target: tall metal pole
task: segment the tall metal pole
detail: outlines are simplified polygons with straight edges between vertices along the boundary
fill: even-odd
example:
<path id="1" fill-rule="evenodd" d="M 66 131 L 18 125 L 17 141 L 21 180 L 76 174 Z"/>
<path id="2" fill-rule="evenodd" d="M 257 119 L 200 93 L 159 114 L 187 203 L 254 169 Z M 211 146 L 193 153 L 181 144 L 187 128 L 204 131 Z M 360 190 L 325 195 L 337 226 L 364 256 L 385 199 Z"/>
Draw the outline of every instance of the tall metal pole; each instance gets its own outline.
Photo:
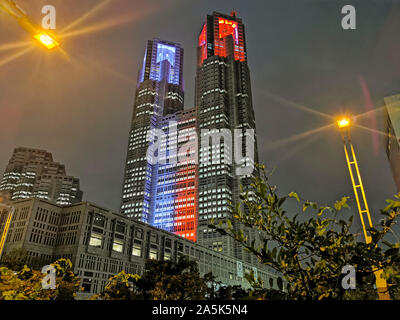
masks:
<path id="1" fill-rule="evenodd" d="M 0 261 L 1 259 L 8 232 L 10 227 L 11 221 L 13 217 L 15 208 L 10 206 L 5 205 L 0 203 L 0 216 L 3 212 L 2 208 L 3 209 L 6 209 L 8 214 L 7 215 L 6 221 L 4 227 L 0 240 Z"/>
<path id="2" fill-rule="evenodd" d="M 356 201 L 366 243 L 368 244 L 372 241 L 372 237 L 368 233 L 367 229 L 373 227 L 370 213 L 358 164 L 353 145 L 351 141 L 350 130 L 350 120 L 346 118 L 347 124 L 342 121 L 342 127 L 339 121 L 338 124 L 341 131 L 343 141 L 346 160 L 352 183 Z M 384 270 L 374 267 L 374 273 L 376 280 L 376 286 L 378 294 L 380 300 L 390 300 L 390 297 L 386 281 L 382 276 Z M 368 224 L 368 227 L 365 225 Z"/>

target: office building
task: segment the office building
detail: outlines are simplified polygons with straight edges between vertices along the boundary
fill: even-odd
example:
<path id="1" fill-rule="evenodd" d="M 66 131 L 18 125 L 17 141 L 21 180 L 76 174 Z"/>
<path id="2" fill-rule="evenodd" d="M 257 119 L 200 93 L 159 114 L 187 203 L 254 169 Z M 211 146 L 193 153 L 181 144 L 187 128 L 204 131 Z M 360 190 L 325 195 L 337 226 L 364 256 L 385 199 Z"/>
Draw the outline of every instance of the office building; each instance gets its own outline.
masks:
<path id="1" fill-rule="evenodd" d="M 34 197 L 47 200 L 60 205 L 66 205 L 82 201 L 83 192 L 80 189 L 80 184 L 79 179 L 66 174 L 65 165 L 53 161 L 52 153 L 42 150 L 27 148 L 16 148 L 6 168 L 0 183 L 0 193 L 2 193 L 4 198 L 11 200 L 16 200 Z"/>
<path id="2" fill-rule="evenodd" d="M 129 216 L 157 227 L 183 236 L 215 250 L 237 257 L 247 256 L 248 260 L 252 260 L 252 256 L 244 253 L 242 247 L 228 237 L 219 235 L 208 227 L 211 219 L 225 219 L 231 216 L 233 208 L 238 202 L 242 187 L 246 190 L 258 172 L 254 167 L 258 160 L 255 118 L 252 101 L 250 74 L 247 62 L 247 55 L 244 26 L 242 21 L 234 12 L 230 15 L 215 13 L 208 15 L 199 35 L 198 46 L 198 62 L 196 76 L 195 110 L 183 111 L 183 81 L 182 77 L 183 51 L 179 45 L 167 41 L 155 40 L 149 41 L 145 53 L 143 65 L 139 73 L 124 179 L 121 212 Z M 196 166 L 190 158 L 190 167 L 171 160 L 182 145 L 190 141 L 197 144 L 197 151 L 194 155 Z M 165 160 L 152 165 L 146 157 L 153 137 L 148 134 L 153 129 L 161 130 L 165 134 L 161 139 L 159 159 Z M 228 138 L 223 137 L 223 143 L 216 143 L 210 138 L 207 146 L 202 146 L 205 130 L 213 134 L 228 130 Z M 182 127 L 179 118 L 186 112 L 191 116 L 190 128 Z M 193 125 L 197 129 L 197 141 L 180 131 L 189 130 L 194 135 Z M 253 168 L 246 174 L 237 174 L 244 167 Z M 188 189 L 190 193 L 183 200 L 181 191 Z M 253 230 L 243 230 L 250 237 L 255 237 Z M 183 175 L 182 166 L 186 170 Z M 238 130 L 240 134 L 235 138 Z"/>
<path id="3" fill-rule="evenodd" d="M 172 113 L 183 110 L 183 49 L 177 44 L 156 39 L 148 41 L 142 66 L 139 73 L 138 82 L 136 90 L 133 111 L 123 185 L 121 212 L 128 216 L 147 223 L 152 224 L 154 219 L 151 209 L 151 194 L 154 187 L 157 166 L 149 163 L 146 156 L 149 145 L 148 136 L 151 130 L 159 128 L 163 116 Z"/>
<path id="4" fill-rule="evenodd" d="M 64 206 L 60 206 L 43 200 L 31 198 L 13 202 L 15 211 L 7 237 L 4 249 L 4 255 L 14 250 L 24 248 L 27 252 L 29 265 L 40 268 L 60 258 L 67 258 L 71 260 L 75 273 L 80 277 L 84 296 L 101 292 L 109 278 L 123 270 L 133 274 L 143 274 L 146 260 L 149 259 L 177 261 L 179 256 L 184 255 L 197 262 L 201 275 L 212 272 L 216 279 L 226 285 L 240 285 L 245 288 L 250 287 L 244 275 L 252 271 L 264 281 L 265 286 L 269 287 L 271 278 L 275 288 L 277 275 L 261 264 L 250 264 L 199 245 L 191 241 L 120 214 L 114 212 L 90 202 L 85 202 Z M 0 215 L 0 234 L 5 226 L 5 215 Z"/>
<path id="5" fill-rule="evenodd" d="M 222 220 L 232 217 L 232 213 L 238 202 L 241 192 L 241 186 L 245 192 L 254 177 L 258 174 L 258 170 L 253 166 L 258 162 L 258 154 L 255 130 L 256 126 L 252 100 L 250 73 L 247 61 L 247 53 L 245 35 L 245 29 L 242 21 L 233 11 L 230 16 L 215 12 L 211 15 L 208 15 L 198 37 L 198 50 L 195 103 L 197 111 L 197 119 L 199 135 L 207 129 L 211 133 L 221 133 L 228 128 L 231 137 L 235 137 L 235 129 L 240 131 L 239 141 L 223 136 L 223 143 L 215 143 L 210 139 L 208 143 L 199 145 L 199 154 L 200 158 L 198 186 L 198 208 L 199 212 L 198 231 L 198 242 L 206 246 L 223 252 L 231 256 L 248 259 L 250 263 L 253 258 L 244 252 L 241 246 L 234 242 L 229 237 L 218 234 L 208 228 L 211 219 Z M 253 230 L 243 228 L 235 223 L 234 228 L 243 230 L 250 239 L 257 236 Z M 238 174 L 239 170 L 247 166 L 253 169 L 246 174 Z M 239 163 L 236 158 L 236 153 L 244 157 Z M 210 160 L 215 156 L 216 160 Z M 253 135 L 249 134 L 253 130 Z"/>
<path id="6" fill-rule="evenodd" d="M 193 241 L 197 238 L 196 181 L 197 166 L 193 157 L 197 155 L 197 147 L 190 150 L 183 150 L 185 146 L 192 143 L 196 138 L 196 114 L 194 109 L 188 110 L 183 110 L 184 95 L 183 88 L 183 50 L 179 44 L 156 39 L 149 41 L 145 52 L 143 64 L 139 74 L 136 92 L 124 178 L 122 196 L 121 213 L 138 220 L 182 236 Z M 156 153 L 158 160 L 153 163 L 147 157 L 152 130 L 160 130 L 163 134 L 160 149 Z M 180 148 L 183 155 L 178 155 Z"/>
<path id="7" fill-rule="evenodd" d="M 197 156 L 196 115 L 195 109 L 187 109 L 189 110 L 180 111 L 162 118 L 161 127 L 165 135 L 161 141 L 161 146 L 160 150 L 164 157 L 157 166 L 154 188 L 152 191 L 153 212 L 154 218 L 152 226 L 154 226 L 181 236 L 192 241 L 196 241 L 197 237 L 197 173 L 198 175 Z M 174 150 L 175 161 L 161 161 L 171 156 L 171 150 Z"/>

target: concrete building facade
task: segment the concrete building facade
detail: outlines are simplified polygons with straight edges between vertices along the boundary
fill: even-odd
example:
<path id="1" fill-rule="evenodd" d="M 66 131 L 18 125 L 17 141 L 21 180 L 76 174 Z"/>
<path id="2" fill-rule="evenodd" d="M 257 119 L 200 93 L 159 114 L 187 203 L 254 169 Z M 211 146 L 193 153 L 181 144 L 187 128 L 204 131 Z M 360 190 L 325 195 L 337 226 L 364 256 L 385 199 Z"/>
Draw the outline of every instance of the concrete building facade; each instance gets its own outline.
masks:
<path id="1" fill-rule="evenodd" d="M 33 198 L 13 202 L 15 213 L 7 237 L 4 252 L 6 254 L 16 249 L 24 248 L 28 254 L 29 263 L 35 264 L 39 268 L 60 258 L 67 258 L 72 261 L 75 273 L 80 277 L 82 286 L 86 295 L 101 292 L 110 277 L 123 270 L 127 272 L 141 275 L 144 271 L 146 259 L 169 260 L 176 260 L 181 255 L 185 255 L 198 263 L 199 271 L 203 275 L 211 271 L 218 280 L 227 285 L 240 285 L 245 288 L 250 286 L 243 275 L 252 271 L 268 286 L 271 278 L 276 287 L 276 274 L 261 264 L 250 264 L 211 249 L 207 248 L 181 237 L 109 210 L 89 202 L 84 202 L 62 207 L 43 200 Z M 4 217 L 0 217 L 0 234 L 4 227 L 5 221 Z"/>

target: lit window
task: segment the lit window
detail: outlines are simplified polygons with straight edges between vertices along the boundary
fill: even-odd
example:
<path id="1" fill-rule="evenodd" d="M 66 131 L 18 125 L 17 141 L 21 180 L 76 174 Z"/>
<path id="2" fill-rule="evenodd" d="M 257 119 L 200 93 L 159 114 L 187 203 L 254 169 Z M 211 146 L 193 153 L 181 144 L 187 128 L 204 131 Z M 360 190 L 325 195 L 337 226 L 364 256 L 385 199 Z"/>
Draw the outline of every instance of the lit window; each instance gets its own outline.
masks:
<path id="1" fill-rule="evenodd" d="M 133 247 L 132 251 L 132 255 L 140 257 L 141 256 L 142 248 L 140 244 L 134 244 Z"/>
<path id="2" fill-rule="evenodd" d="M 158 254 L 157 249 L 150 249 L 149 256 L 150 259 L 157 260 L 158 258 Z"/>
<path id="3" fill-rule="evenodd" d="M 124 242 L 122 240 L 116 239 L 115 239 L 113 243 L 113 251 L 119 252 L 121 253 L 123 252 L 123 248 Z"/>
<path id="4" fill-rule="evenodd" d="M 102 245 L 102 240 L 103 236 L 101 234 L 97 233 L 92 233 L 90 237 L 89 245 L 92 246 L 97 247 L 101 247 Z"/>

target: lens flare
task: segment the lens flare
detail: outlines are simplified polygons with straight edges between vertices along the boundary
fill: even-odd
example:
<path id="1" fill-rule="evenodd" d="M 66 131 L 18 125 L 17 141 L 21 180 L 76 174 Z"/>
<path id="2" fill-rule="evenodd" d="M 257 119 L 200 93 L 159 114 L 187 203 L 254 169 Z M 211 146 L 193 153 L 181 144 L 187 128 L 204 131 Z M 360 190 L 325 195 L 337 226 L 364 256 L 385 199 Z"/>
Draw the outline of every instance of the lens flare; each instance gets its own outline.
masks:
<path id="1" fill-rule="evenodd" d="M 35 47 L 30 47 L 23 49 L 7 57 L 0 60 L 0 67 L 1 67 L 15 60 L 24 55 L 33 49 Z"/>

